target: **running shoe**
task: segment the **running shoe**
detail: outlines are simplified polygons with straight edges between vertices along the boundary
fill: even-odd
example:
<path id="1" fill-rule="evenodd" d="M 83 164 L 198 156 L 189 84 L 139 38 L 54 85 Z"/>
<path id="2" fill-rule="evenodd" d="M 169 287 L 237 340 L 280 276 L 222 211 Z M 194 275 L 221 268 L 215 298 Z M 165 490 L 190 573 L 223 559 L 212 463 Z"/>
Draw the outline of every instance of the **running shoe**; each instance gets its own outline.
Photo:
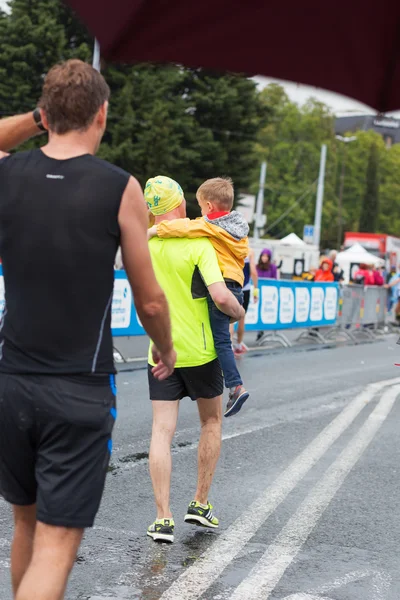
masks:
<path id="1" fill-rule="evenodd" d="M 229 398 L 224 415 L 226 417 L 232 416 L 240 411 L 244 403 L 249 397 L 249 392 L 246 391 L 243 385 L 240 385 L 230 389 Z"/>
<path id="2" fill-rule="evenodd" d="M 240 356 L 247 352 L 248 351 L 248 347 L 243 343 L 239 344 L 235 344 L 234 347 L 234 352 L 235 356 Z"/>
<path id="3" fill-rule="evenodd" d="M 185 518 L 185 522 L 199 526 L 207 527 L 212 528 L 218 528 L 219 524 L 219 520 L 214 516 L 212 512 L 213 507 L 208 501 L 207 505 L 203 505 L 196 501 L 192 501 L 189 506 Z"/>
<path id="4" fill-rule="evenodd" d="M 173 518 L 169 519 L 158 519 L 151 525 L 149 527 L 147 531 L 147 535 L 155 541 L 173 543 L 174 539 L 174 530 L 175 524 Z"/>

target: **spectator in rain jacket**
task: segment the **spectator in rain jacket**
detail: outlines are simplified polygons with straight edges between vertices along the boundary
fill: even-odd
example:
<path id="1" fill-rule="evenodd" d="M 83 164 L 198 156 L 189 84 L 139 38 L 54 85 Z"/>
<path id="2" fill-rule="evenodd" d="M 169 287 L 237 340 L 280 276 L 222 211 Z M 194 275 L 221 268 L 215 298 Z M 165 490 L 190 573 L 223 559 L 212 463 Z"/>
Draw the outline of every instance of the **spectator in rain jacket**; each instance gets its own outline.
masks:
<path id="1" fill-rule="evenodd" d="M 269 249 L 265 248 L 261 252 L 258 263 L 256 266 L 257 273 L 259 279 L 267 278 L 272 279 L 278 279 L 278 271 L 277 267 L 271 260 L 272 254 Z M 264 331 L 259 331 L 257 335 L 256 341 L 260 341 L 264 334 Z"/>
<path id="2" fill-rule="evenodd" d="M 385 281 L 384 282 L 384 277 L 382 272 L 384 268 L 384 265 L 380 265 L 375 268 L 373 268 L 374 284 L 374 285 L 379 286 L 383 286 Z"/>
<path id="3" fill-rule="evenodd" d="M 323 258 L 320 264 L 320 268 L 316 272 L 314 277 L 314 281 L 319 282 L 334 282 L 335 278 L 332 272 L 333 264 L 332 260 L 328 258 Z"/>
<path id="4" fill-rule="evenodd" d="M 354 275 L 354 282 L 361 285 L 368 286 L 375 285 L 375 281 L 373 272 L 366 264 L 362 263 L 359 268 Z"/>
<path id="5" fill-rule="evenodd" d="M 334 281 L 339 282 L 343 282 L 344 280 L 344 273 L 342 269 L 338 264 L 336 261 L 337 255 L 337 250 L 333 250 L 329 253 L 329 257 L 332 261 L 332 272 L 334 276 Z"/>
<path id="6" fill-rule="evenodd" d="M 393 274 L 388 283 L 385 287 L 390 290 L 390 294 L 388 300 L 388 311 L 392 310 L 393 306 L 396 306 L 395 311 L 396 319 L 400 321 L 400 300 L 399 302 L 400 294 L 400 264 L 398 272 Z"/>
<path id="7" fill-rule="evenodd" d="M 258 276 L 259 278 L 263 278 L 278 279 L 278 273 L 276 265 L 271 261 L 272 254 L 269 249 L 265 248 L 261 252 L 258 263 L 256 267 Z"/>

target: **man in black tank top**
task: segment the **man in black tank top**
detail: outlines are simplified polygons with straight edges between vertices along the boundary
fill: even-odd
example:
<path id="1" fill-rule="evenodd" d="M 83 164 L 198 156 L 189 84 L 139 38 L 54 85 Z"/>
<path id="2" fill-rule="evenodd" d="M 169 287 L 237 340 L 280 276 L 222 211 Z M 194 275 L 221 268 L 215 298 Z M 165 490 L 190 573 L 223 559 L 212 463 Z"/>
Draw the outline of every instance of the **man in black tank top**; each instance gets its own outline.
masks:
<path id="1" fill-rule="evenodd" d="M 116 251 L 121 244 L 124 265 L 131 284 L 139 317 L 155 345 L 155 376 L 161 379 L 171 375 L 175 362 L 166 299 L 154 276 L 147 244 L 147 210 L 139 183 L 126 172 L 95 157 L 106 125 L 109 89 L 102 76 L 84 62 L 73 60 L 53 68 L 46 77 L 36 123 L 49 130 L 49 143 L 41 149 L 0 157 L 0 247 L 5 285 L 5 306 L 0 325 L 0 494 L 14 507 L 15 533 L 12 557 L 12 581 L 16 600 L 62 600 L 84 528 L 91 527 L 99 507 L 112 448 L 111 435 L 116 416 L 116 391 L 111 330 L 111 309 Z M 22 116 L 0 126 L 0 148 L 4 150 L 39 131 L 30 116 Z"/>

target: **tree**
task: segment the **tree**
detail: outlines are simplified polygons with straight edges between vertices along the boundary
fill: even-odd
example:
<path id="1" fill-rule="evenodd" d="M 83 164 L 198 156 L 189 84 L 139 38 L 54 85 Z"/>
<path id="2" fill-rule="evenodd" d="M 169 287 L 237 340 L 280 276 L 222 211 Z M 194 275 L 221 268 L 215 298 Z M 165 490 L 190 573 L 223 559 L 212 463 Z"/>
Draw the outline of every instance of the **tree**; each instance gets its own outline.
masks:
<path id="1" fill-rule="evenodd" d="M 70 10 L 61 2 L 54 0 L 13 0 L 10 5 L 11 14 L 0 13 L 0 111 L 3 115 L 29 111 L 39 100 L 44 75 L 53 64 L 73 56 L 86 60 L 92 55 L 88 43 L 90 39 L 76 20 Z"/>
<path id="2" fill-rule="evenodd" d="M 302 108 L 290 101 L 283 88 L 276 84 L 271 84 L 261 92 L 260 97 L 268 109 L 266 125 L 259 133 L 256 149 L 259 160 L 267 160 L 268 165 L 265 198 L 265 210 L 268 216 L 267 234 L 279 238 L 293 231 L 302 235 L 304 225 L 313 222 L 316 192 L 321 146 L 322 142 L 331 144 L 333 139 L 333 116 L 329 109 L 321 103 L 311 98 Z M 325 184 L 324 216 L 323 221 L 323 238 L 332 235 L 332 217 L 334 198 L 335 155 L 329 147 L 328 152 L 329 158 Z M 258 184 L 258 169 L 254 172 L 252 192 L 256 192 Z M 324 226 L 329 220 L 330 226 L 327 236 Z M 288 214 L 282 220 L 282 214 Z"/>
<path id="3" fill-rule="evenodd" d="M 196 69 L 186 69 L 179 66 L 138 65 L 123 69 L 112 66 L 106 69 L 105 76 L 112 89 L 108 132 L 100 152 L 101 156 L 134 173 L 144 185 L 147 178 L 159 173 L 168 175 L 178 180 L 184 190 L 190 216 L 198 215 L 198 208 L 195 199 L 196 190 L 205 179 L 221 175 L 228 175 L 233 178 L 237 191 L 246 187 L 250 184 L 255 155 L 254 143 L 259 125 L 263 117 L 263 109 L 254 82 L 243 77 L 229 74 L 223 75 Z"/>
<path id="4" fill-rule="evenodd" d="M 379 173 L 379 200 L 378 231 L 390 233 L 396 235 L 400 235 L 400 144 L 396 144 L 389 149 L 380 152 Z"/>
<path id="5" fill-rule="evenodd" d="M 379 198 L 378 167 L 379 157 L 377 144 L 371 144 L 366 174 L 365 193 L 363 200 L 359 227 L 359 231 L 364 232 L 370 232 L 374 233 L 376 229 L 379 211 L 379 206 L 378 202 Z"/>
<path id="6" fill-rule="evenodd" d="M 371 230 L 371 226 L 380 231 L 397 235 L 400 230 L 400 162 L 400 144 L 386 149 L 382 136 L 373 131 L 349 132 L 358 139 L 346 145 L 335 139 L 334 130 L 334 117 L 326 106 L 311 99 L 303 107 L 291 102 L 281 85 L 271 84 L 261 92 L 261 99 L 268 107 L 267 123 L 259 132 L 256 145 L 258 164 L 253 173 L 251 191 L 255 194 L 258 187 L 258 173 L 260 160 L 267 160 L 268 164 L 265 199 L 265 211 L 269 217 L 265 235 L 279 238 L 291 231 L 301 235 L 305 224 L 313 222 L 315 206 L 315 182 L 318 176 L 321 143 L 326 143 L 328 147 L 325 182 L 321 243 L 322 247 L 336 247 L 338 232 L 340 174 L 346 152 L 346 164 L 343 191 L 343 204 L 342 219 L 344 231 L 357 231 L 360 225 Z M 366 173 L 371 153 L 379 164 L 379 177 L 375 178 L 375 190 L 379 190 L 379 203 L 371 201 L 371 208 L 365 211 L 363 204 L 366 193 L 366 184 L 374 181 L 374 177 Z M 368 225 L 360 223 L 367 215 Z"/>

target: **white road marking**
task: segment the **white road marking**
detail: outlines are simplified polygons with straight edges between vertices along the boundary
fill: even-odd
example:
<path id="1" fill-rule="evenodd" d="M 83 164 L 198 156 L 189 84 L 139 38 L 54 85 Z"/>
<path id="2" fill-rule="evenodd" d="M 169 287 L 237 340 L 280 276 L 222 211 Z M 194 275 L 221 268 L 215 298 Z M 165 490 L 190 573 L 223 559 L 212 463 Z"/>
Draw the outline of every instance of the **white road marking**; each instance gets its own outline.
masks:
<path id="1" fill-rule="evenodd" d="M 371 384 L 352 401 L 304 450 L 260 497 L 247 508 L 242 516 L 238 518 L 202 556 L 195 564 L 187 568 L 160 598 L 160 600 L 196 600 L 206 591 L 238 554 L 256 532 L 289 494 L 351 424 L 366 405 L 373 399 L 374 395 L 388 385 L 400 383 L 400 377 Z"/>
<path id="2" fill-rule="evenodd" d="M 372 578 L 373 597 L 372 595 L 370 600 L 383 600 L 386 598 L 386 594 L 391 585 L 392 577 L 388 572 L 372 570 L 366 570 L 351 572 L 343 576 L 321 586 L 309 593 L 314 594 L 321 594 L 335 590 L 353 582 L 368 578 Z"/>
<path id="3" fill-rule="evenodd" d="M 392 581 L 392 577 L 389 573 L 383 572 L 377 572 L 374 576 L 372 583 L 373 588 L 374 592 L 373 596 L 370 600 L 385 600 L 390 589 Z"/>
<path id="4" fill-rule="evenodd" d="M 392 579 L 391 575 L 386 572 L 370 570 L 363 570 L 349 573 L 317 588 L 313 591 L 305 593 L 304 592 L 292 594 L 282 600 L 333 600 L 321 595 L 335 590 L 357 581 L 368 578 L 372 578 L 371 586 L 372 588 L 372 596 L 368 593 L 369 600 L 385 600 L 391 585 Z"/>
<path id="5" fill-rule="evenodd" d="M 348 584 L 365 578 L 370 576 L 371 574 L 370 570 L 361 570 L 348 573 L 345 575 L 336 579 L 332 582 L 327 583 L 320 586 L 311 592 L 310 593 L 316 594 L 320 594 L 333 591 L 334 590 L 343 587 Z"/>
<path id="6" fill-rule="evenodd" d="M 315 486 L 296 512 L 289 520 L 276 539 L 269 547 L 249 575 L 236 589 L 230 600 L 255 600 L 261 598 L 267 600 L 284 573 L 298 553 L 346 478 L 374 438 L 389 414 L 400 392 L 400 386 L 394 386 L 385 392 L 377 406 L 340 455 L 329 468 L 324 476 Z"/>

